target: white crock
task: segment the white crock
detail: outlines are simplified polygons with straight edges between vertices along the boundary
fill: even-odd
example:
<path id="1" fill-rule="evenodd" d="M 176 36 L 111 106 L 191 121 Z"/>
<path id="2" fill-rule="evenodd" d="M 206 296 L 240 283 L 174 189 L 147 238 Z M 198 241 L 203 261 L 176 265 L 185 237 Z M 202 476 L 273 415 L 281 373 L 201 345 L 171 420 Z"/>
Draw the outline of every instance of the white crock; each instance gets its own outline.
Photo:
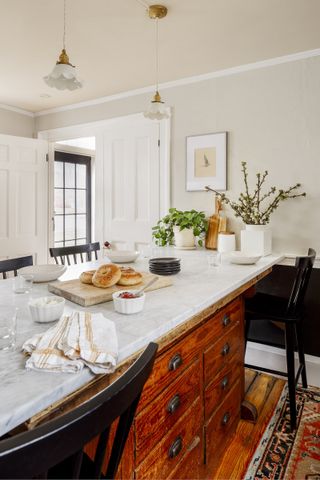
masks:
<path id="1" fill-rule="evenodd" d="M 269 225 L 246 225 L 246 229 L 241 231 L 241 250 L 243 253 L 250 254 L 265 256 L 271 254 L 272 248 L 272 234 L 271 229 Z"/>

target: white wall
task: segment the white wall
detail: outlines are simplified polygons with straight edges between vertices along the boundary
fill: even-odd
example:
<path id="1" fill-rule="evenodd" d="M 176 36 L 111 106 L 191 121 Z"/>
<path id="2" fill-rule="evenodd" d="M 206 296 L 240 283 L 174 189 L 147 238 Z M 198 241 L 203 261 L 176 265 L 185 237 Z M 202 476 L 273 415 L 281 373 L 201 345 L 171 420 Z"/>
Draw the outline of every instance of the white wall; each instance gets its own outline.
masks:
<path id="1" fill-rule="evenodd" d="M 305 59 L 245 72 L 163 90 L 162 95 L 168 105 L 172 106 L 172 205 L 181 209 L 194 208 L 212 212 L 213 206 L 212 195 L 204 192 L 185 192 L 185 182 L 186 136 L 213 132 L 228 131 L 228 183 L 230 196 L 235 199 L 243 187 L 240 171 L 242 161 L 247 161 L 251 179 L 257 171 L 269 170 L 271 183 L 284 188 L 300 181 L 307 194 L 306 199 L 290 200 L 282 204 L 272 218 L 274 249 L 287 253 L 303 253 L 309 245 L 320 251 L 319 193 L 320 163 L 320 57 Z M 142 111 L 148 103 L 150 95 L 141 95 L 97 105 L 36 117 L 36 131 L 99 120 Z M 241 222 L 232 219 L 231 228 L 237 231 L 241 228 Z"/>
<path id="2" fill-rule="evenodd" d="M 0 107 L 0 134 L 5 134 L 18 136 L 29 137 L 33 137 L 35 124 L 34 119 L 32 116 L 27 115 L 15 112 L 10 110 L 4 109 Z"/>

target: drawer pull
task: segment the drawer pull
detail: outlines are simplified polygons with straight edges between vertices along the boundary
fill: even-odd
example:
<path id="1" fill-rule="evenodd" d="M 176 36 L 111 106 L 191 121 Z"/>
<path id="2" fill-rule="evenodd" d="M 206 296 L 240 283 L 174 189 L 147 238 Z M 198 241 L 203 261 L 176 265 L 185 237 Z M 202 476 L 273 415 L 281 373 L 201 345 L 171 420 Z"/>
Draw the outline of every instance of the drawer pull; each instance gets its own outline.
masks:
<path id="1" fill-rule="evenodd" d="M 223 417 L 222 421 L 222 425 L 227 425 L 227 424 L 229 421 L 231 417 L 229 412 L 226 412 Z"/>
<path id="2" fill-rule="evenodd" d="M 229 316 L 230 315 L 225 314 L 227 315 L 224 315 L 222 322 L 223 326 L 226 327 L 230 324 L 231 320 Z"/>
<path id="3" fill-rule="evenodd" d="M 222 351 L 221 352 L 222 356 L 226 356 L 229 352 L 230 351 L 230 347 L 228 343 L 226 343 L 223 347 Z"/>
<path id="4" fill-rule="evenodd" d="M 167 413 L 168 411 L 171 415 L 172 414 L 177 410 L 180 405 L 181 402 L 179 394 L 176 394 L 176 395 L 172 397 L 170 401 L 168 402 L 167 409 Z"/>
<path id="5" fill-rule="evenodd" d="M 169 371 L 174 371 L 178 369 L 182 364 L 183 362 L 182 358 L 180 354 L 175 354 L 170 360 L 168 365 Z"/>
<path id="6" fill-rule="evenodd" d="M 169 458 L 175 458 L 180 452 L 182 448 L 183 444 L 181 436 L 180 436 L 176 438 L 170 447 L 169 450 L 168 454 Z"/>
<path id="7" fill-rule="evenodd" d="M 226 377 L 225 376 L 221 382 L 221 387 L 223 391 L 227 386 L 229 382 L 229 380 L 227 376 Z"/>

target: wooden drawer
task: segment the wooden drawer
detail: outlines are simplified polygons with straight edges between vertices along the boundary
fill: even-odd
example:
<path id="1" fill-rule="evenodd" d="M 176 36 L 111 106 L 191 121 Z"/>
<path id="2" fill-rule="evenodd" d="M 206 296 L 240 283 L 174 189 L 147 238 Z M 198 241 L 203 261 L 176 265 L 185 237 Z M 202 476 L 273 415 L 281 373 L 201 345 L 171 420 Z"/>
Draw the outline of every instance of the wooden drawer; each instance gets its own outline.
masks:
<path id="1" fill-rule="evenodd" d="M 151 403 L 138 414 L 135 419 L 136 447 L 136 461 L 138 465 L 141 462 L 155 445 L 159 442 L 193 403 L 196 397 L 200 396 L 200 386 L 201 374 L 199 361 L 195 361 L 191 366 L 187 368 L 184 372 Z"/>
<path id="2" fill-rule="evenodd" d="M 201 432 L 198 433 L 175 469 L 170 474 L 168 478 L 171 480 L 190 480 L 190 478 L 196 479 L 202 477 L 200 472 L 203 467 L 203 436 Z"/>
<path id="3" fill-rule="evenodd" d="M 212 381 L 218 373 L 229 361 L 229 360 L 237 350 L 242 349 L 244 341 L 242 327 L 242 323 L 237 323 L 234 327 L 204 352 L 204 380 L 206 385 Z"/>
<path id="4" fill-rule="evenodd" d="M 206 458 L 206 462 L 208 466 L 208 473 L 209 471 L 211 476 L 219 465 L 224 451 L 227 445 L 230 441 L 240 418 L 241 396 L 241 383 L 239 380 L 230 391 L 222 404 L 212 416 L 205 426 Z"/>
<path id="5" fill-rule="evenodd" d="M 204 396 L 205 414 L 206 421 L 211 416 L 214 411 L 223 401 L 236 382 L 240 380 L 243 373 L 243 360 L 242 349 L 238 349 L 210 384 L 206 387 Z"/>
<path id="6" fill-rule="evenodd" d="M 136 468 L 135 475 L 135 479 L 163 479 L 168 478 L 171 472 L 175 469 L 194 441 L 202 421 L 202 409 L 200 397 L 198 398 L 171 430 L 158 444 L 149 454 L 141 464 Z"/>

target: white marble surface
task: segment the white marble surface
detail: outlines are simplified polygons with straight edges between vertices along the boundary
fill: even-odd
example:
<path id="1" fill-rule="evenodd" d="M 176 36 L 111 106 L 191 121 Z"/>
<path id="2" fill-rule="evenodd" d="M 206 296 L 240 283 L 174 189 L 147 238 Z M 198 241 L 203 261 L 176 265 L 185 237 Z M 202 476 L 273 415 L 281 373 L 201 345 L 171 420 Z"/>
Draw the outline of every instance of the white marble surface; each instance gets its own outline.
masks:
<path id="1" fill-rule="evenodd" d="M 121 361 L 191 317 L 222 298 L 282 259 L 283 255 L 274 255 L 262 258 L 257 264 L 244 266 L 230 264 L 227 258 L 223 257 L 221 266 L 208 268 L 207 261 L 208 250 L 186 251 L 171 251 L 166 248 L 162 252 L 159 248 L 156 253 L 160 256 L 173 254 L 181 258 L 181 272 L 173 278 L 173 286 L 147 293 L 145 305 L 143 312 L 128 316 L 119 314 L 114 311 L 112 302 L 101 304 L 87 309 L 93 312 L 101 312 L 107 317 L 115 322 L 119 344 L 119 361 Z M 25 358 L 21 351 L 21 347 L 24 341 L 35 333 L 46 330 L 51 324 L 37 324 L 32 321 L 27 305 L 30 297 L 38 297 L 48 295 L 47 284 L 35 284 L 31 294 L 13 294 L 12 289 L 12 279 L 0 281 L 0 303 L 14 303 L 19 309 L 17 327 L 17 349 L 13 352 L 0 351 L 0 436 L 63 397 L 87 383 L 94 377 L 87 368 L 76 374 L 63 374 L 29 371 L 25 370 Z M 92 268 L 96 262 L 69 267 L 62 279 L 77 278 L 80 272 Z M 148 259 L 139 259 L 133 266 L 138 270 L 148 271 Z M 70 302 L 66 302 L 65 313 L 82 308 Z"/>

